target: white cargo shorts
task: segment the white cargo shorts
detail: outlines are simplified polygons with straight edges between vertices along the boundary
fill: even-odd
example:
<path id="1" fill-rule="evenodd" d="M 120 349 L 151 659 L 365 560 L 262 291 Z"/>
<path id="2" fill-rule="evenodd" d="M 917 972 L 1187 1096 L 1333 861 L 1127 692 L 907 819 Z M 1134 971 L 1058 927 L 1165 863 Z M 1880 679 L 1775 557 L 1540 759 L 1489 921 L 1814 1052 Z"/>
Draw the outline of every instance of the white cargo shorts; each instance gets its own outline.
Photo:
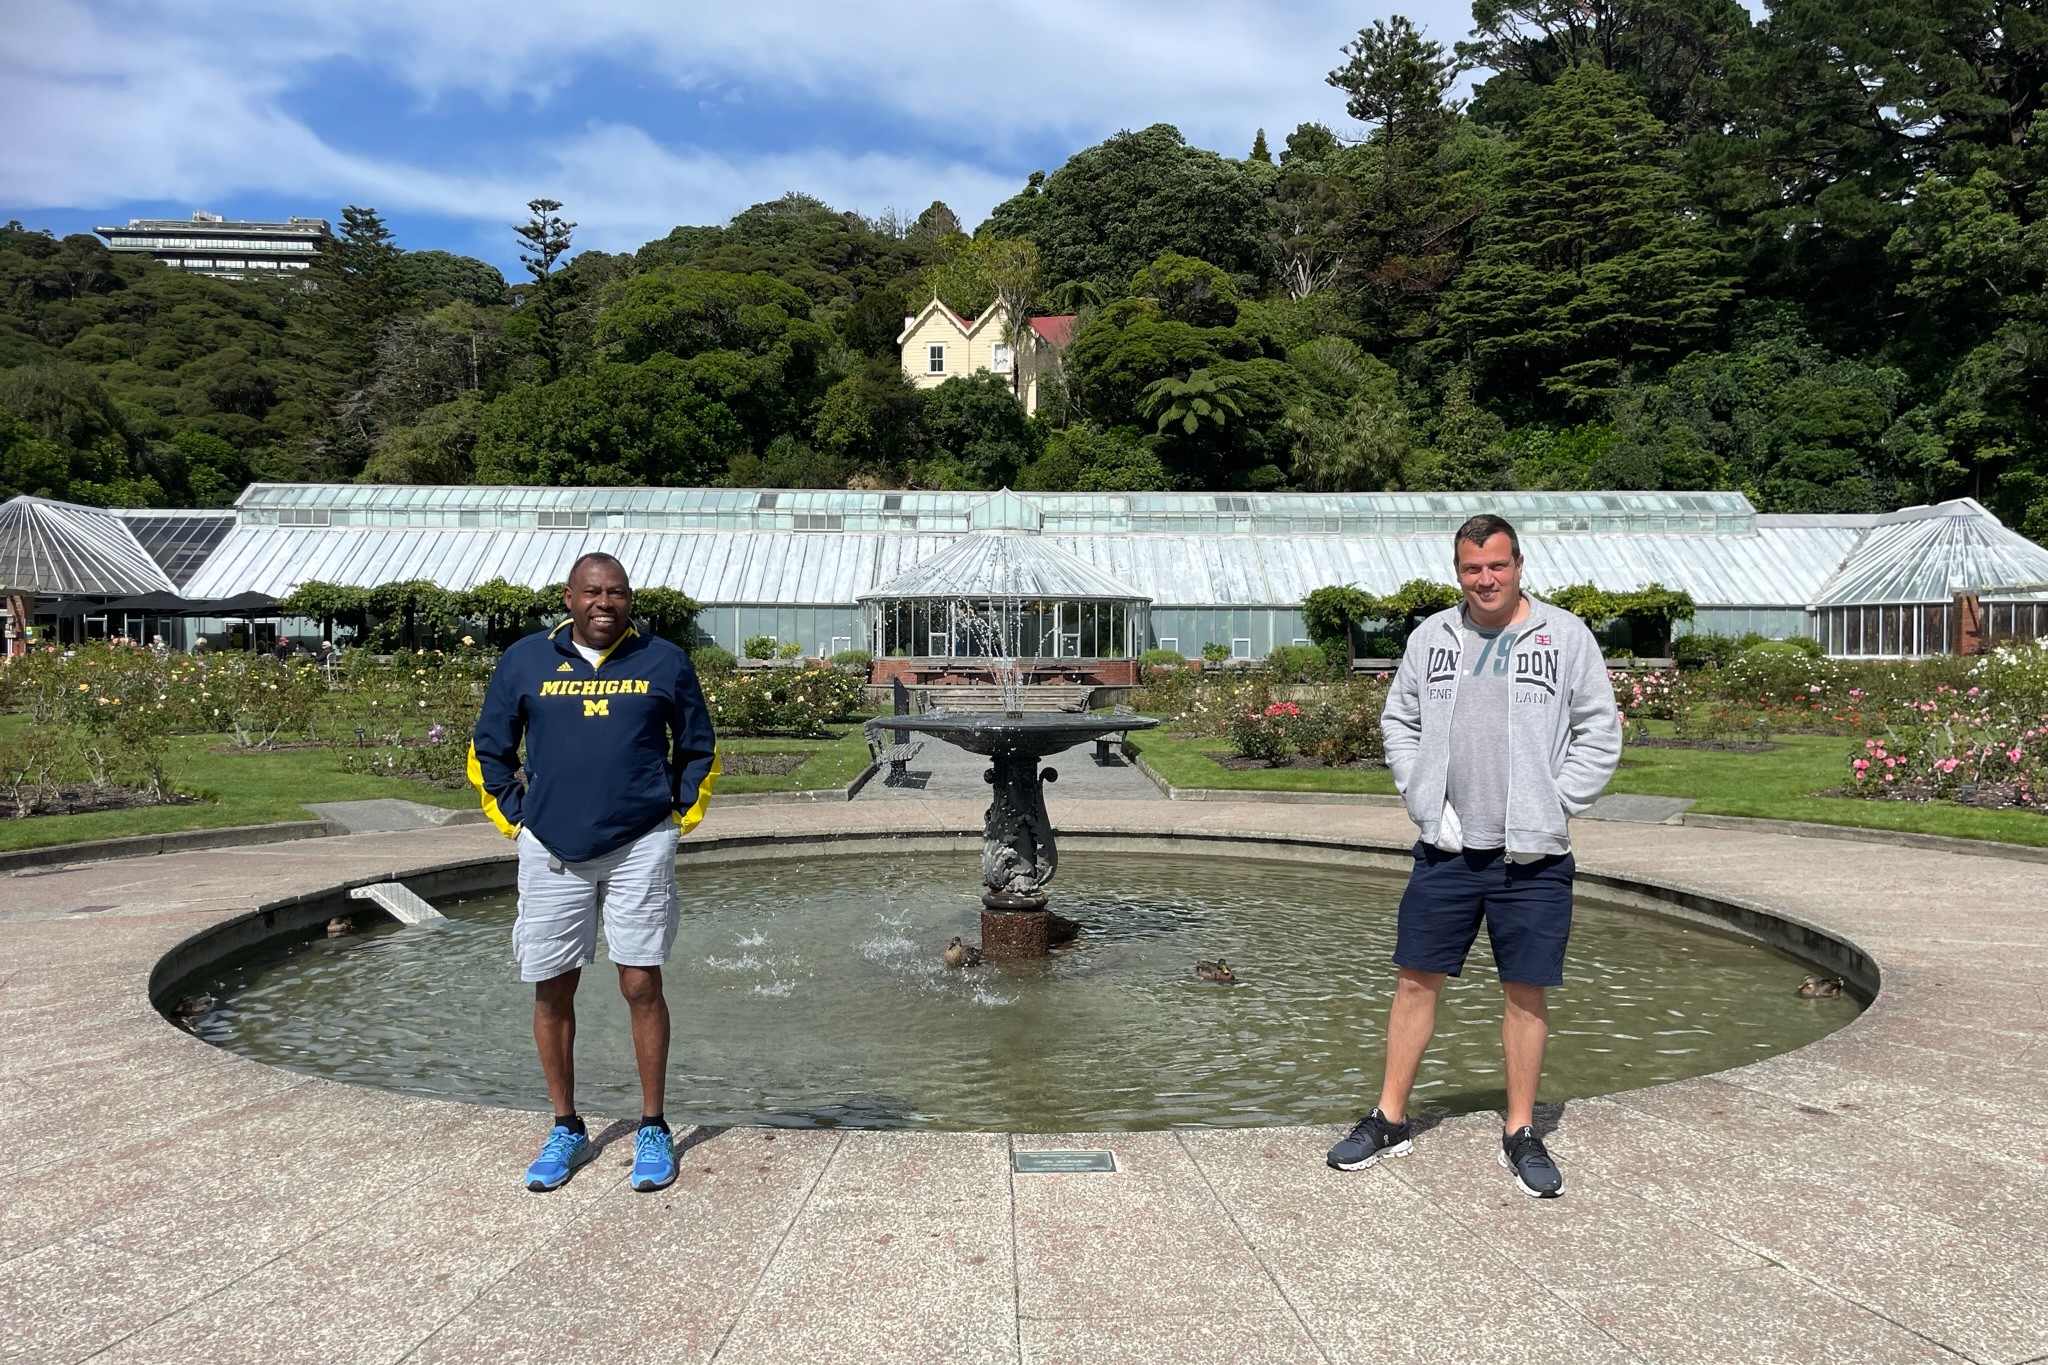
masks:
<path id="1" fill-rule="evenodd" d="M 558 862 L 534 835 L 522 828 L 518 836 L 518 911 L 513 930 L 513 949 L 523 982 L 541 982 L 594 963 L 600 912 L 609 959 L 618 966 L 652 967 L 666 964 L 679 925 L 679 901 L 675 870 L 678 829 L 672 820 L 609 854 L 581 863 Z"/>

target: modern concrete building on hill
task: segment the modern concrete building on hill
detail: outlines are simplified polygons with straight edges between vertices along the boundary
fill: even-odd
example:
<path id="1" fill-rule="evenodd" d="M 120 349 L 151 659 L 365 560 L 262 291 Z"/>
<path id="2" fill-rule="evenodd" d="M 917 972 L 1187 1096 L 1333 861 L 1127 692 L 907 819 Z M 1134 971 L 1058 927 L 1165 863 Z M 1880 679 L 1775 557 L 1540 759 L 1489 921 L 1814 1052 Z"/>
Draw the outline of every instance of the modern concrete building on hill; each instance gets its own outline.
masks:
<path id="1" fill-rule="evenodd" d="M 292 217 L 281 223 L 233 221 L 207 211 L 196 211 L 190 220 L 131 219 L 126 227 L 102 227 L 94 229 L 114 252 L 146 254 L 169 266 L 203 274 L 227 277 L 302 271 L 310 266 L 322 241 L 331 234 L 327 219 Z"/>

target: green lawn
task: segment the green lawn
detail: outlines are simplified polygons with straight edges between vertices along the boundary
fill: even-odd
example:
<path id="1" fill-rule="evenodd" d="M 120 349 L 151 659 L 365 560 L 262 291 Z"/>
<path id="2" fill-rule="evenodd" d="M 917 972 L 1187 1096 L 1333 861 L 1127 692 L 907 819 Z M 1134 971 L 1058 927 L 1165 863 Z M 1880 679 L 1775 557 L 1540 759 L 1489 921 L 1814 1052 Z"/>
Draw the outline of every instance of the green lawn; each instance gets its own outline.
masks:
<path id="1" fill-rule="evenodd" d="M 1782 736 L 1773 741 L 1783 747 L 1761 754 L 1625 747 L 1623 765 L 1610 784 L 1610 791 L 1694 798 L 1696 813 L 1791 820 L 2048 846 L 2048 817 L 2024 811 L 1988 811 L 1942 803 L 1894 802 L 1808 795 L 1814 791 L 1840 788 L 1847 782 L 1849 753 L 1862 749 L 1860 740 L 1831 736 Z M 1653 732 L 1670 728 L 1653 724 Z"/>
<path id="2" fill-rule="evenodd" d="M 1225 740 L 1204 736 L 1179 736 L 1161 729 L 1132 734 L 1127 745 L 1141 754 L 1147 765 L 1176 787 L 1258 791 L 1302 791 L 1332 793 L 1394 793 L 1391 775 L 1384 770 L 1264 769 L 1232 770 L 1221 767 L 1208 755 L 1229 751 Z"/>
<path id="3" fill-rule="evenodd" d="M 1925 804 L 1811 796 L 1811 792 L 1843 786 L 1847 775 L 1847 757 L 1861 742 L 1846 737 L 1783 736 L 1776 751 L 1758 754 L 1628 746 L 1609 791 L 1693 798 L 1696 813 L 1791 820 L 2048 846 L 2048 816 L 2018 811 L 1984 811 L 1942 803 Z M 1155 731 L 1133 736 L 1131 744 L 1174 787 L 1252 791 L 1393 792 L 1389 773 L 1298 769 L 1230 771 L 1207 756 L 1227 749 L 1222 740 L 1204 737 L 1182 738 Z M 1669 724 L 1652 724 L 1653 733 L 1670 734 Z"/>
<path id="4" fill-rule="evenodd" d="M 761 739 L 720 739 L 719 744 L 723 753 L 806 753 L 810 755 L 800 768 L 781 776 L 750 775 L 728 772 L 721 776 L 714 791 L 714 804 L 718 793 L 745 793 L 793 790 L 811 790 L 847 786 L 869 763 L 869 752 L 860 725 L 848 724 L 833 738 L 821 740 Z"/>
<path id="5" fill-rule="evenodd" d="M 416 780 L 343 773 L 336 753 L 318 748 L 270 753 L 215 753 L 214 746 L 228 743 L 227 735 L 176 736 L 171 780 L 178 789 L 207 798 L 196 804 L 13 820 L 0 818 L 0 851 L 125 836 L 311 819 L 303 803 L 394 797 L 447 808 L 472 809 L 479 803 L 473 789 L 439 787 Z M 857 723 L 825 740 L 740 739 L 720 741 L 727 752 L 805 752 L 811 755 L 801 767 L 783 776 L 728 775 L 721 778 L 715 791 L 723 794 L 845 786 L 865 767 L 869 755 Z M 0 739 L 27 723 L 23 716 L 0 716 Z"/>

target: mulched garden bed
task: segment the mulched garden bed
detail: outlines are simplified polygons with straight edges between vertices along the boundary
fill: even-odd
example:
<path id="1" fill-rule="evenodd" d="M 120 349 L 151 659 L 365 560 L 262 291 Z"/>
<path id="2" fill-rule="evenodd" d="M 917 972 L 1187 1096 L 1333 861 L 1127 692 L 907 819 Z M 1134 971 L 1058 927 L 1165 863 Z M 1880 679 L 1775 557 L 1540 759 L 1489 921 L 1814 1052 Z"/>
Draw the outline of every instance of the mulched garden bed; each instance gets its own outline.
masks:
<path id="1" fill-rule="evenodd" d="M 114 786 L 96 788 L 87 787 L 61 789 L 45 797 L 35 799 L 25 808 L 11 798 L 0 798 L 0 813 L 13 818 L 86 814 L 158 806 L 200 804 L 203 798 L 175 792 L 162 796 L 153 795 L 143 790 Z"/>
<path id="2" fill-rule="evenodd" d="M 1903 802 L 1924 804 L 1942 802 L 1979 809 L 1998 810 L 2008 809 L 2048 813 L 2048 805 L 2038 797 L 2031 803 L 2022 798 L 2017 784 L 2009 782 L 1987 782 L 1978 784 L 1975 793 L 1969 796 L 1941 794 L 1932 784 L 1914 782 L 1897 784 L 1890 788 L 1872 791 L 1837 788 L 1814 792 L 1813 796 Z"/>
<path id="3" fill-rule="evenodd" d="M 1384 762 L 1367 759 L 1358 759 L 1333 766 L 1304 755 L 1294 754 L 1274 762 L 1223 752 L 1213 752 L 1205 755 L 1226 770 L 1235 771 L 1293 769 L 1331 771 L 1360 771 L 1383 770 L 1386 766 Z"/>
<path id="4" fill-rule="evenodd" d="M 1627 740 L 1627 747 L 1677 749 L 1740 753 L 1761 753 L 1777 751 L 1784 746 L 1774 742 L 1719 739 L 1683 739 L 1669 736 Z"/>

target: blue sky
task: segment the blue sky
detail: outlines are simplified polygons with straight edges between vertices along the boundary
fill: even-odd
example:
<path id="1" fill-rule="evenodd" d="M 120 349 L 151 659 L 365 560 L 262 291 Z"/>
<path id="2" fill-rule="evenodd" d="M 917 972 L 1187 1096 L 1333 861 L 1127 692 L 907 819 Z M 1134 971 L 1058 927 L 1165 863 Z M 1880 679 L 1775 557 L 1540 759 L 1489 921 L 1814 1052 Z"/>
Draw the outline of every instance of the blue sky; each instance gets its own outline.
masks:
<path id="1" fill-rule="evenodd" d="M 946 200 L 970 227 L 1027 176 L 1122 128 L 1174 122 L 1194 143 L 1241 156 L 1260 125 L 1275 142 L 1303 119 L 1344 126 L 1341 96 L 1322 83 L 1344 42 L 1379 13 L 1325 0 L 1260 3 L 1040 0 L 1027 4 L 852 4 L 789 0 L 767 5 L 588 0 L 573 7 L 527 0 L 353 0 L 346 6 L 278 6 L 271 0 L 0 0 L 0 86 L 10 118 L 0 140 L 0 216 L 65 233 L 142 216 L 186 217 L 198 207 L 240 218 L 337 215 L 346 202 L 379 207 L 407 247 L 456 250 L 517 269 L 509 225 L 538 194 L 564 200 L 581 248 L 630 249 L 680 223 L 713 223 L 792 188 L 871 214 Z M 1466 30 L 1466 5 L 1433 0 L 1400 8 L 1447 46 Z"/>

